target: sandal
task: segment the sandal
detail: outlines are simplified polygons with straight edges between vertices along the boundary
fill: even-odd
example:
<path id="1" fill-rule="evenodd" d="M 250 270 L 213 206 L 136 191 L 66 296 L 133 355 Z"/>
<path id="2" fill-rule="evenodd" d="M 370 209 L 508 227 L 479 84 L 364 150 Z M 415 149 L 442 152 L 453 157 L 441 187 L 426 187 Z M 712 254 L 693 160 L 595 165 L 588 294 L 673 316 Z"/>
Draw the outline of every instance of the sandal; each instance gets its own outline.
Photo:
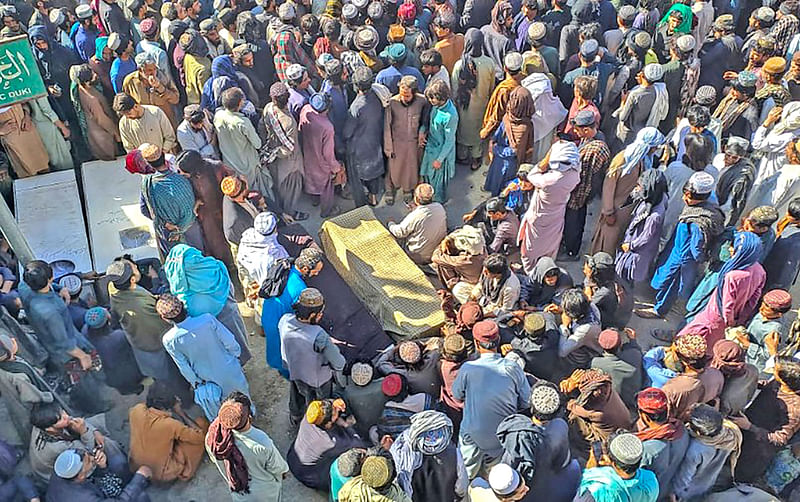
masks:
<path id="1" fill-rule="evenodd" d="M 385 203 L 390 206 L 394 205 L 395 199 L 395 193 L 394 191 L 390 191 L 386 193 L 385 198 Z"/>
<path id="2" fill-rule="evenodd" d="M 378 200 L 376 195 L 374 194 L 369 194 L 368 197 L 368 204 L 373 207 L 377 206 L 378 204 Z"/>

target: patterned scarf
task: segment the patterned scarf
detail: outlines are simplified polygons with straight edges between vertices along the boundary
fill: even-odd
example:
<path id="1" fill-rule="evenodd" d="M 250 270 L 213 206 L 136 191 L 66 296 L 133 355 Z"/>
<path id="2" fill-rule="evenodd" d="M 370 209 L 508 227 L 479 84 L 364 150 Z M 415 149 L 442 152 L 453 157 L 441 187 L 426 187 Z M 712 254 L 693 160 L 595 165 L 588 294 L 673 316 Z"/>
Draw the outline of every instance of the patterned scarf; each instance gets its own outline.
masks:
<path id="1" fill-rule="evenodd" d="M 717 118 L 721 123 L 721 127 L 722 131 L 726 131 L 750 106 L 754 99 L 751 98 L 741 102 L 737 101 L 735 97 L 730 92 L 720 103 L 712 116 L 713 118 Z"/>
<path id="2" fill-rule="evenodd" d="M 274 144 L 274 141 L 267 141 L 262 150 L 262 157 L 265 156 L 264 149 L 271 150 L 266 153 L 266 163 L 270 163 L 275 160 L 278 152 L 276 147 L 281 146 L 291 152 L 293 152 L 295 147 L 294 141 L 287 135 L 278 117 L 278 110 L 274 103 L 269 103 L 264 109 L 263 115 L 265 124 L 268 130 L 269 139 L 277 140 L 280 145 Z"/>
<path id="3" fill-rule="evenodd" d="M 437 455 L 445 451 L 451 442 L 453 427 L 452 421 L 444 413 L 428 410 L 413 415 L 410 420 L 410 427 L 400 435 L 390 448 L 391 453 L 396 465 L 398 482 L 409 497 L 413 497 L 413 489 L 412 480 L 414 471 L 421 466 L 423 455 L 430 456 Z"/>
<path id="4" fill-rule="evenodd" d="M 755 99 L 760 103 L 762 103 L 771 97 L 774 101 L 776 106 L 782 106 L 790 101 L 791 101 L 791 96 L 788 90 L 783 85 L 779 84 L 769 83 L 756 92 Z"/>
<path id="5" fill-rule="evenodd" d="M 724 228 L 724 215 L 717 205 L 707 201 L 702 204 L 694 206 L 687 205 L 682 211 L 679 217 L 679 222 L 692 223 L 696 224 L 700 229 L 704 237 L 704 248 L 707 252 L 716 239 L 722 232 Z"/>

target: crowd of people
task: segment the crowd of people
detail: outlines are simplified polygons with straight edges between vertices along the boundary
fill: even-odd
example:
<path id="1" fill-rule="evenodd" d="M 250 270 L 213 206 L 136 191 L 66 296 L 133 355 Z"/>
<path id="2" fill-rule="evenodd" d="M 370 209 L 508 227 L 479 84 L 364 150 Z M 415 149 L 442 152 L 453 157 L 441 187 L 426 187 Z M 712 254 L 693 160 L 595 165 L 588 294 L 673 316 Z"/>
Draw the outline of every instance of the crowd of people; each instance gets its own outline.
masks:
<path id="1" fill-rule="evenodd" d="M 0 499 L 56 502 L 149 501 L 147 484 L 191 481 L 206 458 L 216 466 L 234 501 L 282 501 L 282 481 L 289 475 L 335 501 L 613 501 L 786 500 L 800 493 L 800 324 L 794 322 L 792 291 L 800 268 L 800 1 L 783 0 L 415 0 L 114 0 L 7 0 L 0 8 L 0 40 L 27 35 L 48 95 L 0 109 L 0 142 L 15 179 L 75 167 L 88 160 L 126 159 L 118 175 L 141 177 L 140 211 L 153 222 L 159 259 L 117 258 L 101 275 L 35 260 L 19 265 L 5 242 L 0 245 L 0 301 L 7 332 L 0 332 L 0 392 L 25 454 L 0 441 Z M 309 218 L 308 198 L 324 220 L 354 206 L 393 206 L 401 198 L 409 213 L 386 228 L 437 288 L 446 322 L 425 339 L 401 339 L 368 357 L 354 358 L 326 328 L 326 301 L 340 292 L 307 285 L 327 266 L 324 251 L 308 238 L 294 239 L 300 253 L 287 250 L 283 227 Z M 270 421 L 252 400 L 247 374 L 264 371 L 239 308 L 244 301 L 266 343 L 265 363 L 287 381 L 291 447 L 283 452 L 253 420 Z M 464 215 L 452 214 L 453 178 L 481 175 L 482 202 Z M 111 438 L 104 417 L 119 393 L 145 399 L 128 410 L 129 439 Z M 630 327 L 669 318 L 643 337 Z M 582 277 L 563 267 L 582 260 Z M 13 467 L 25 455 L 30 475 Z"/>

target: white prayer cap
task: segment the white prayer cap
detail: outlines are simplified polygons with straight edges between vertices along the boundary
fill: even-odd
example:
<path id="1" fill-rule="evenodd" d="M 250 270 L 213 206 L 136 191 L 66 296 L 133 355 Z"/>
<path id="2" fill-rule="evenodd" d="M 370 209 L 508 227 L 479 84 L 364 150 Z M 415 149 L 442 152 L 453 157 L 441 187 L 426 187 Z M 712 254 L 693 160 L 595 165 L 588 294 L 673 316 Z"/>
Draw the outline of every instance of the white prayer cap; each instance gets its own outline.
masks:
<path id="1" fill-rule="evenodd" d="M 656 63 L 652 63 L 645 66 L 643 70 L 644 75 L 647 80 L 652 83 L 660 81 L 662 78 L 664 73 L 663 68 L 660 64 Z"/>
<path id="2" fill-rule="evenodd" d="M 519 488 L 521 481 L 519 473 L 507 464 L 501 463 L 491 468 L 488 478 L 490 487 L 497 495 L 506 496 L 512 494 Z"/>

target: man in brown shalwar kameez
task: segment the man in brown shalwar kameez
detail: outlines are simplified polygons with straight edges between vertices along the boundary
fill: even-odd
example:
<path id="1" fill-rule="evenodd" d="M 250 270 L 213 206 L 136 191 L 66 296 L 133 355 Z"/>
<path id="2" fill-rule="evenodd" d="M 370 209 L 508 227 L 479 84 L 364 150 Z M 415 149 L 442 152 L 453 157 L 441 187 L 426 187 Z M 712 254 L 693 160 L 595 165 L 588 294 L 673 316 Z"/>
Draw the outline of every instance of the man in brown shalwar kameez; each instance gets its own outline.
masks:
<path id="1" fill-rule="evenodd" d="M 12 167 L 18 178 L 25 178 L 49 171 L 49 157 L 40 137 L 32 121 L 30 111 L 27 104 L 15 104 L 0 109 L 0 141 L 7 153 Z"/>
<path id="2" fill-rule="evenodd" d="M 644 170 L 658 167 L 658 161 L 654 158 L 658 146 L 664 143 L 665 138 L 655 127 L 645 127 L 639 131 L 634 142 L 628 146 L 614 157 L 606 173 L 602 187 L 601 204 L 601 214 L 596 226 L 591 245 L 591 254 L 602 251 L 615 256 L 621 240 L 630 221 L 633 205 L 624 205 L 628 197 L 637 185 L 639 176 Z"/>
<path id="3" fill-rule="evenodd" d="M 399 93 L 391 98 L 389 105 L 385 110 L 384 129 L 384 152 L 388 159 L 388 174 L 386 178 L 386 204 L 393 205 L 397 188 L 403 189 L 404 202 L 410 202 L 413 197 L 413 191 L 418 182 L 420 151 L 419 137 L 423 109 L 426 102 L 424 96 L 417 92 L 419 83 L 416 77 L 409 75 L 401 78 L 398 87 Z"/>

